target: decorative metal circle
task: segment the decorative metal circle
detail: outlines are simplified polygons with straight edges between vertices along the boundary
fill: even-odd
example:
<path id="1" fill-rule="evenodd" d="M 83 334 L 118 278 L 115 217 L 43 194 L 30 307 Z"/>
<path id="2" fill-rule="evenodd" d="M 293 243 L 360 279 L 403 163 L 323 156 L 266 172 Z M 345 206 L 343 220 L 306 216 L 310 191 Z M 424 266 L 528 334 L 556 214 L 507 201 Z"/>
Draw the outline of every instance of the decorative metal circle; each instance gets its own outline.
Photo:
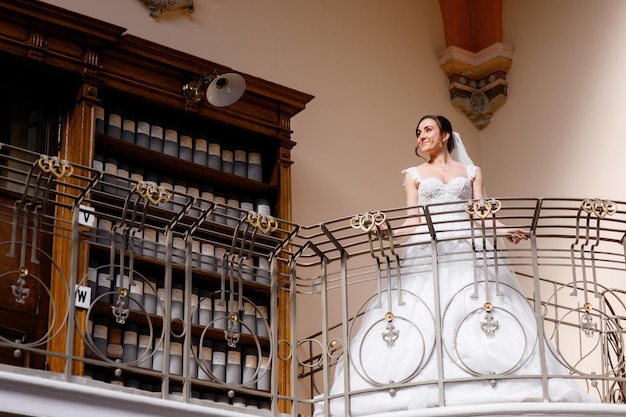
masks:
<path id="1" fill-rule="evenodd" d="M 320 368 L 323 364 L 324 358 L 324 354 L 316 355 L 312 354 L 314 349 L 310 348 L 305 352 L 304 356 L 304 360 L 301 359 L 299 354 L 297 360 L 299 365 L 305 368 L 313 369 Z M 309 338 L 298 341 L 298 349 L 307 344 L 316 345 L 319 349 L 320 352 L 323 352 L 323 347 L 321 341 L 313 338 Z M 317 356 L 317 360 L 313 361 L 308 361 L 314 357 Z"/>
<path id="2" fill-rule="evenodd" d="M 506 359 L 511 359 L 511 363 L 498 371 L 491 370 L 479 370 L 466 359 L 464 359 L 465 355 L 458 348 L 464 345 L 467 340 L 459 340 L 461 329 L 464 325 L 469 323 L 469 326 L 476 325 L 470 321 L 485 309 L 479 308 L 465 316 L 457 328 L 455 333 L 454 344 L 454 352 L 456 356 L 451 355 L 447 344 L 444 339 L 444 348 L 450 357 L 468 373 L 475 376 L 502 375 L 508 375 L 518 370 L 528 361 L 535 350 L 536 342 L 529 346 L 528 341 L 529 339 L 522 323 L 512 312 L 502 308 L 496 309 L 499 315 L 504 314 L 508 315 L 518 326 L 521 331 L 521 338 L 517 338 L 514 346 L 523 346 L 523 350 L 519 352 L 517 358 L 507 352 Z M 469 357 L 480 357 L 479 362 L 483 365 L 489 364 L 493 366 L 493 361 L 485 360 L 484 354 L 494 353 L 471 349 Z M 507 346 L 511 346 L 509 337 L 503 342 Z M 485 336 L 481 333 L 479 329 L 475 329 L 480 338 Z M 503 359 L 501 355 L 497 355 L 499 359 Z"/>
<path id="3" fill-rule="evenodd" d="M 374 343 L 386 343 L 389 349 L 380 349 L 380 352 L 394 353 L 393 345 L 396 341 L 404 346 L 410 345 L 415 353 L 410 358 L 404 357 L 396 358 L 402 360 L 409 360 L 411 364 L 403 364 L 400 374 L 394 375 L 394 383 L 404 383 L 414 378 L 424 367 L 428 362 L 434 351 L 435 343 L 434 339 L 427 341 L 423 331 L 427 327 L 431 328 L 430 333 L 434 335 L 435 320 L 432 312 L 427 304 L 411 291 L 392 289 L 392 304 L 388 307 L 387 302 L 389 294 L 387 289 L 368 298 L 356 313 L 357 317 L 363 310 L 365 314 L 359 326 L 358 334 L 352 335 L 357 325 L 357 321 L 351 321 L 349 331 L 351 338 L 349 350 L 349 357 L 354 370 L 365 380 L 374 386 L 385 386 L 390 384 L 389 378 L 380 377 L 376 375 L 376 371 L 384 371 L 389 368 L 379 366 L 381 362 L 385 362 L 384 358 L 373 361 L 364 356 L 375 349 L 368 342 L 371 336 Z M 421 322 L 417 323 L 399 314 L 406 305 L 413 305 L 420 312 Z M 397 334 L 395 328 L 391 330 L 394 340 L 388 341 L 384 335 L 389 335 L 390 326 L 399 325 L 400 329 Z M 402 294 L 403 305 L 398 305 L 398 294 Z M 383 305 L 379 305 L 379 296 Z M 377 314 L 379 319 L 373 320 Z"/>
<path id="4" fill-rule="evenodd" d="M 22 266 L 17 270 L 11 270 L 0 274 L 0 281 L 8 279 L 16 282 L 16 286 L 20 289 L 19 294 L 26 295 L 28 280 L 35 282 L 42 288 L 41 293 L 38 297 L 48 297 L 49 303 L 49 315 L 48 320 L 49 326 L 43 334 L 37 335 L 37 339 L 20 341 L 19 343 L 0 334 L 0 341 L 12 347 L 22 350 L 26 350 L 32 347 L 41 347 L 59 335 L 61 331 L 65 329 L 69 318 L 69 310 L 65 309 L 62 314 L 57 304 L 57 300 L 54 296 L 49 286 L 41 279 L 36 275 L 31 273 L 26 266 Z M 20 241 L 16 241 L 14 246 L 32 251 L 40 258 L 45 258 L 50 264 L 52 270 L 60 278 L 58 282 L 62 283 L 64 292 L 66 299 L 69 299 L 70 289 L 65 275 L 59 266 L 47 253 L 36 247 L 35 248 L 30 244 L 24 244 Z M 0 246 L 11 246 L 11 242 L 2 242 Z M 20 281 L 22 285 L 17 284 Z"/>
<path id="5" fill-rule="evenodd" d="M 479 281 L 476 287 L 473 282 L 464 286 L 452 296 L 445 306 L 442 317 L 442 339 L 444 351 L 451 360 L 468 374 L 476 376 L 505 375 L 511 374 L 528 362 L 536 348 L 538 340 L 534 315 L 526 299 L 520 291 L 508 284 L 500 283 L 500 287 L 507 290 L 506 294 L 498 297 L 517 298 L 520 307 L 526 309 L 528 321 L 520 319 L 521 311 L 512 312 L 510 308 L 496 307 L 491 302 L 487 301 L 480 305 L 480 297 L 485 297 L 482 293 L 485 285 L 485 281 Z M 519 342 L 511 345 L 510 338 L 498 338 L 498 332 L 502 331 L 502 319 L 506 319 L 506 330 L 507 334 L 517 333 Z M 500 349 L 496 347 L 499 341 L 509 350 L 514 348 L 520 350 L 516 352 L 511 351 L 505 358 L 499 355 Z M 453 317 L 453 314 L 465 308 L 469 300 L 477 307 L 466 312 L 463 316 Z M 488 282 L 491 294 L 496 294 L 495 282 Z M 475 359 L 480 366 L 490 365 L 490 369 L 480 369 L 471 362 Z M 497 352 L 484 351 L 485 346 L 493 345 Z M 497 305 L 512 306 L 511 302 L 504 300 Z M 493 360 L 489 360 L 490 355 L 494 356 Z M 462 351 L 467 348 L 467 352 Z"/>
<path id="6" fill-rule="evenodd" d="M 286 361 L 291 359 L 292 355 L 291 343 L 286 340 L 282 339 L 278 341 L 277 346 L 277 357 L 278 359 Z M 287 355 L 283 355 L 281 352 L 280 346 L 284 346 L 283 345 L 287 347 Z"/>
<path id="7" fill-rule="evenodd" d="M 576 334 L 580 341 L 585 342 L 581 354 L 585 358 L 595 352 L 606 356 L 604 349 L 611 345 L 607 352 L 617 352 L 614 360 L 606 361 L 607 367 L 603 368 L 604 372 L 600 374 L 585 372 L 582 368 L 585 362 L 577 355 L 573 357 L 568 351 L 562 350 L 560 346 L 550 343 L 547 348 L 555 358 L 573 374 L 589 377 L 595 375 L 599 377 L 610 377 L 622 373 L 625 366 L 625 359 L 623 354 L 625 347 L 622 321 L 622 317 L 592 308 L 591 302 L 585 301 L 580 308 L 571 310 L 559 316 L 554 322 L 554 329 L 549 335 L 551 339 L 558 339 L 571 334 L 572 330 L 579 333 Z M 577 296 L 584 299 L 586 292 L 579 289 L 585 287 L 585 281 L 574 281 L 557 288 L 550 296 L 547 301 L 547 305 L 560 304 L 555 302 L 560 293 L 566 292 L 565 297 Z M 620 294 L 626 295 L 623 291 L 604 287 L 598 284 L 594 294 L 602 294 L 602 298 L 606 304 L 611 296 L 615 297 L 621 307 L 626 309 L 626 304 L 620 299 Z M 578 322 L 578 328 L 572 325 Z M 578 292 L 572 290 L 579 287 Z"/>

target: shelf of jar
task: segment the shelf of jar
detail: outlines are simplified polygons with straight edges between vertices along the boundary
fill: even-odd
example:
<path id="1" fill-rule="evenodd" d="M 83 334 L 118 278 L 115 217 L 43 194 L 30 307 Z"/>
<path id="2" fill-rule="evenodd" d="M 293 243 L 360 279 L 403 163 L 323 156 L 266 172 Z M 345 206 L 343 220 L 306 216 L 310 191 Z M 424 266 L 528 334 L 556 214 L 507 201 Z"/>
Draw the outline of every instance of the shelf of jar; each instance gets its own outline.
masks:
<path id="1" fill-rule="evenodd" d="M 114 155 L 122 160 L 147 170 L 158 166 L 158 174 L 165 174 L 173 178 L 196 182 L 211 186 L 216 190 L 226 190 L 230 193 L 236 193 L 256 198 L 268 198 L 275 201 L 277 193 L 277 186 L 266 182 L 253 180 L 243 176 L 237 175 L 192 162 L 141 146 L 102 134 L 95 134 L 95 153 L 105 155 Z"/>
<path id="2" fill-rule="evenodd" d="M 270 271 L 266 268 L 270 265 L 263 265 L 266 259 L 252 258 L 244 264 L 240 276 L 237 264 L 231 269 L 226 265 L 225 278 L 229 283 L 232 275 L 227 272 L 234 272 L 233 279 L 233 284 L 237 287 L 241 286 L 246 293 L 253 296 L 266 297 L 270 294 Z M 193 281 L 209 288 L 220 288 L 222 280 L 222 271 L 223 265 L 219 255 L 217 256 L 208 255 L 198 252 L 191 254 L 194 259 L 192 266 Z M 132 253 L 134 270 L 140 271 L 149 276 L 164 276 L 166 266 L 165 257 L 165 247 L 155 250 L 156 256 L 149 256 L 139 253 Z M 90 260 L 100 265 L 110 263 L 110 245 L 92 241 L 90 243 Z M 183 282 L 185 277 L 186 267 L 184 263 L 184 254 L 181 253 L 180 262 L 172 262 L 171 267 L 173 280 Z M 130 259 L 131 251 L 124 251 L 124 259 Z M 120 251 L 116 249 L 116 258 L 120 255 Z"/>

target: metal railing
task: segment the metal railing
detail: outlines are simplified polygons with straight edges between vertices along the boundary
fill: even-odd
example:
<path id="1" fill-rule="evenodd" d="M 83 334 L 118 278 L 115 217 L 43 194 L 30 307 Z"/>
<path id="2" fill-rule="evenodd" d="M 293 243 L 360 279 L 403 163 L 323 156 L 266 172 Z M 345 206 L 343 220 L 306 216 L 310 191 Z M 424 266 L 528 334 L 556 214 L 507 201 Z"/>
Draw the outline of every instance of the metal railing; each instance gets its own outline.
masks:
<path id="1" fill-rule="evenodd" d="M 0 351 L 9 365 L 0 365 L 0 372 L 28 368 L 44 378 L 51 374 L 66 382 L 210 407 L 246 407 L 247 413 L 311 415 L 315 403 L 322 413 L 338 401 L 350 408 L 352 394 L 394 393 L 411 386 L 435 385 L 435 406 L 447 406 L 447 387 L 450 382 L 481 381 L 494 386 L 510 378 L 535 379 L 542 388 L 539 400 L 550 400 L 550 379 L 554 377 L 545 366 L 547 355 L 558 357 L 570 378 L 603 403 L 623 403 L 625 376 L 623 346 L 626 212 L 625 203 L 598 199 L 508 198 L 420 207 L 419 226 L 407 226 L 406 207 L 350 216 L 306 227 L 161 186 L 156 183 L 117 176 L 3 144 L 0 148 L 0 182 L 4 204 L 0 204 L 0 283 L 7 319 L 0 322 Z M 506 370 L 486 373 L 458 360 L 458 347 L 445 340 L 446 327 L 458 338 L 465 334 L 469 316 L 450 323 L 446 316 L 459 297 L 438 298 L 441 273 L 454 265 L 467 269 L 469 296 L 482 325 L 470 332 L 496 338 L 507 317 L 507 296 L 523 300 L 532 314 L 536 332 L 524 335 L 533 357 L 543 358 L 538 373 L 518 375 L 528 357 L 526 353 Z M 373 339 L 353 337 L 370 333 L 390 346 L 402 345 L 401 321 L 426 336 L 407 376 L 391 381 L 380 381 L 365 371 L 370 387 L 331 393 L 337 365 L 346 369 L 344 385 L 350 384 L 350 365 Z M 528 230 L 529 239 L 515 246 L 503 242 L 505 230 L 499 222 Z M 421 293 L 402 290 L 414 276 L 432 277 L 433 286 Z M 466 378 L 447 379 L 444 364 L 451 360 L 469 372 Z M 422 304 L 421 320 L 403 314 L 401 305 Z M 418 374 L 433 362 L 438 371 L 422 381 Z M 512 270 L 519 288 L 503 277 Z M 383 315 L 373 321 L 371 311 L 380 306 Z"/>
<path id="2" fill-rule="evenodd" d="M 300 229 L 294 254 L 294 287 L 298 294 L 292 319 L 300 332 L 292 343 L 299 383 L 293 386 L 300 413 L 310 415 L 316 403 L 320 415 L 351 413 L 376 412 L 377 400 L 394 397 L 404 389 L 422 396 L 419 386 L 430 386 L 436 393 L 424 407 L 455 404 L 456 398 L 447 388 L 465 382 L 469 393 L 477 384 L 502 385 L 512 379 L 529 381 L 539 387 L 531 401 L 552 401 L 550 381 L 560 377 L 576 381 L 581 390 L 602 403 L 623 403 L 625 390 L 624 327 L 626 317 L 625 270 L 626 216 L 623 202 L 595 199 L 506 198 L 444 204 L 420 208 L 419 226 L 407 226 L 406 208 L 364 213 Z M 519 355 L 497 370 L 472 362 L 472 352 L 463 352 L 474 338 L 490 340 L 493 346 L 520 345 Z M 410 333 L 409 328 L 414 328 L 415 348 L 411 360 L 395 360 L 407 350 L 394 351 Z M 526 229 L 529 239 L 517 245 L 506 243 L 506 230 L 511 227 Z M 520 326 L 519 339 L 497 339 L 506 326 Z M 519 308 L 525 304 L 534 322 L 531 327 L 510 307 L 511 303 Z M 487 402 L 514 401 L 494 390 Z M 374 360 L 368 359 L 368 350 L 378 343 L 379 347 Z M 392 372 L 380 371 L 397 363 L 405 367 Z M 433 283 L 421 290 L 415 279 Z M 549 356 L 559 363 L 558 373 L 551 366 Z M 306 315 L 307 329 L 303 328 L 302 314 Z M 504 276 L 511 271 L 516 275 L 510 280 Z M 371 400 L 358 403 L 360 395 Z M 533 361 L 539 365 L 528 371 Z M 400 400 L 400 409 L 408 407 Z"/>

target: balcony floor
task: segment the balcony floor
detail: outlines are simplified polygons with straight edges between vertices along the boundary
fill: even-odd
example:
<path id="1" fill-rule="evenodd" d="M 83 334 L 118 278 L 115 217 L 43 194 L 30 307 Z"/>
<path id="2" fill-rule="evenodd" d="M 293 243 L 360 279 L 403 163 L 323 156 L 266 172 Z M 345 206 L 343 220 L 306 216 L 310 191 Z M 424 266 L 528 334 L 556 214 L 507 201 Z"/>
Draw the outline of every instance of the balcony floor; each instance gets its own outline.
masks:
<path id="1" fill-rule="evenodd" d="M 126 417 L 157 417 L 161 416 L 194 417 L 232 417 L 245 415 L 256 416 L 269 416 L 269 410 L 251 410 L 216 404 L 206 405 L 184 403 L 179 401 L 149 397 L 116 390 L 89 384 L 81 384 L 79 380 L 72 382 L 63 381 L 61 375 L 49 373 L 42 374 L 19 368 L 13 369 L 3 366 L 0 370 L 0 416 L 84 417 L 109 417 L 113 415 L 122 415 Z M 377 414 L 376 417 L 471 417 L 485 416 L 494 417 L 526 416 L 589 417 L 621 417 L 626 415 L 626 404 L 554 403 L 498 403 L 467 406 L 455 406 Z"/>

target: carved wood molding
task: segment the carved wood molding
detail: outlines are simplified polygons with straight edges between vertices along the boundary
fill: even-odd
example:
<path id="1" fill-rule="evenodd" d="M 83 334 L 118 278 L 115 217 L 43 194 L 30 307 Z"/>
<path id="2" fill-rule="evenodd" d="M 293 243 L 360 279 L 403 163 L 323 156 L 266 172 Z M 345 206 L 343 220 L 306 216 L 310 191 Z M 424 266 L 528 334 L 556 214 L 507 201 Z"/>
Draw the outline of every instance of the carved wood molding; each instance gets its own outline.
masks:
<path id="1" fill-rule="evenodd" d="M 185 10 L 193 14 L 194 8 L 193 0 L 142 0 L 143 4 L 147 6 L 149 10 L 151 16 L 155 18 L 159 18 L 163 13 L 168 11 Z"/>
<path id="2" fill-rule="evenodd" d="M 502 43 L 496 43 L 476 53 L 453 46 L 447 48 L 439 54 L 439 60 L 440 66 L 448 78 L 450 99 L 453 106 L 465 114 L 480 131 L 488 126 L 494 113 L 506 103 L 508 91 L 507 75 L 511 66 L 514 48 Z"/>

